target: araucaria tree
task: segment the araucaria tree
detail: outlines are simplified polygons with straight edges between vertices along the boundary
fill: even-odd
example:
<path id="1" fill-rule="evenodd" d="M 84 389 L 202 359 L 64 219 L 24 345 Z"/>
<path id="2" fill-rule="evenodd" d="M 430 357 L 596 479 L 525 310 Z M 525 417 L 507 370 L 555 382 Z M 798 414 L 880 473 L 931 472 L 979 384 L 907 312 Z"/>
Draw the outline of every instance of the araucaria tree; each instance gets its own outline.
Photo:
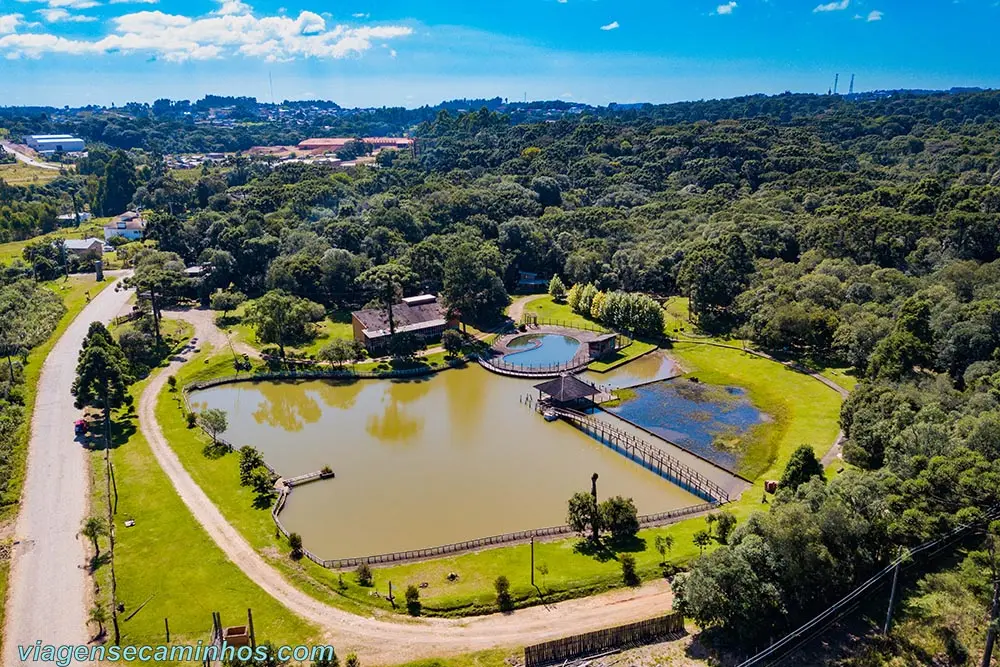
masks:
<path id="1" fill-rule="evenodd" d="M 190 282 L 184 272 L 185 265 L 180 256 L 175 253 L 152 250 L 145 250 L 136 257 L 134 274 L 125 281 L 127 285 L 135 288 L 141 301 L 148 298 L 157 345 L 162 343 L 161 328 L 161 309 L 164 299 L 181 294 Z"/>
<path id="2" fill-rule="evenodd" d="M 98 322 L 92 322 L 79 356 L 76 372 L 76 378 L 71 388 L 77 409 L 89 406 L 101 408 L 103 412 L 106 445 L 110 445 L 111 421 L 111 411 L 129 403 L 131 399 L 127 389 L 132 379 L 129 373 L 129 364 L 121 349 L 104 326 Z"/>

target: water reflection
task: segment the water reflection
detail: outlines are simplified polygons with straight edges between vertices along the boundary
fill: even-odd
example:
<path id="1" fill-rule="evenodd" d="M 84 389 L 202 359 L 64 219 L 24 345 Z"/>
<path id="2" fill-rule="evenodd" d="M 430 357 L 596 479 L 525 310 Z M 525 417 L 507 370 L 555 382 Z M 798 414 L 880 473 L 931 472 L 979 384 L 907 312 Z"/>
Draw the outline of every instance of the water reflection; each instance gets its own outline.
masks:
<path id="1" fill-rule="evenodd" d="M 657 350 L 608 372 L 602 373 L 589 371 L 581 375 L 584 379 L 597 385 L 615 388 L 625 387 L 676 376 L 681 372 L 674 360 L 664 350 Z"/>
<path id="2" fill-rule="evenodd" d="M 317 382 L 227 385 L 197 393 L 197 401 L 229 411 L 229 441 L 257 446 L 282 475 L 296 475 L 331 465 L 337 478 L 294 489 L 282 518 L 289 530 L 302 534 L 308 547 L 327 557 L 346 557 L 430 546 L 501 533 L 565 523 L 566 501 L 575 491 L 588 490 L 591 474 L 600 473 L 600 494 L 633 496 L 640 512 L 650 513 L 698 503 L 698 499 L 616 453 L 563 422 L 549 423 L 518 401 L 536 382 L 496 376 L 474 365 L 464 369 L 447 371 L 420 382 L 361 381 L 350 383 Z"/>

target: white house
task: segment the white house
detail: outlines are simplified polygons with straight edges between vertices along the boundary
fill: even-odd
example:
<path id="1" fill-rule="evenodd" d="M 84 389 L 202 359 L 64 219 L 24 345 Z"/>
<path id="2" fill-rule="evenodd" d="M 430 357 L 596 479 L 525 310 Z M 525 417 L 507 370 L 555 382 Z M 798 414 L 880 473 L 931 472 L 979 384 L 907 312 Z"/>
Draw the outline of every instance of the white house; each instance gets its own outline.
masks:
<path id="1" fill-rule="evenodd" d="M 123 214 L 114 219 L 108 224 L 104 226 L 104 232 L 105 242 L 115 237 L 123 237 L 129 240 L 139 240 L 142 238 L 146 224 L 139 213 L 130 211 Z"/>

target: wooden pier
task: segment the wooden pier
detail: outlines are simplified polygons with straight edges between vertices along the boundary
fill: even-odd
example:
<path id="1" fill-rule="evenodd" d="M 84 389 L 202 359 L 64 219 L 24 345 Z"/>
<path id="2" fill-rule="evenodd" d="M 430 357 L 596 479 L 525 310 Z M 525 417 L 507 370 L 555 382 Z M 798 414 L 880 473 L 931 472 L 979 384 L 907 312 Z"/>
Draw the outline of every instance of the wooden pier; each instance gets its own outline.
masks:
<path id="1" fill-rule="evenodd" d="M 604 421 L 596 419 L 582 412 L 566 408 L 548 405 L 541 401 L 536 403 L 536 410 L 541 413 L 553 413 L 577 427 L 623 455 L 662 477 L 710 502 L 724 503 L 729 501 L 729 493 L 723 488 L 700 473 L 667 454 L 659 448 Z"/>

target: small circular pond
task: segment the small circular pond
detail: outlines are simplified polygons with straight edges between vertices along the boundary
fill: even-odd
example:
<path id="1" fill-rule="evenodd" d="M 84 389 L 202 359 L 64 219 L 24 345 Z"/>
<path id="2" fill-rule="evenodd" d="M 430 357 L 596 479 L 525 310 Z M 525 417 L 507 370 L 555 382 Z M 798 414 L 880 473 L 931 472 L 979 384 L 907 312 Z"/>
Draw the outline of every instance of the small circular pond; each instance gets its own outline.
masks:
<path id="1" fill-rule="evenodd" d="M 569 363 L 577 354 L 581 345 L 579 341 L 573 337 L 556 334 L 528 334 L 512 339 L 507 345 L 508 349 L 515 350 L 504 355 L 503 360 L 506 364 L 526 368 L 539 368 L 563 365 Z"/>

